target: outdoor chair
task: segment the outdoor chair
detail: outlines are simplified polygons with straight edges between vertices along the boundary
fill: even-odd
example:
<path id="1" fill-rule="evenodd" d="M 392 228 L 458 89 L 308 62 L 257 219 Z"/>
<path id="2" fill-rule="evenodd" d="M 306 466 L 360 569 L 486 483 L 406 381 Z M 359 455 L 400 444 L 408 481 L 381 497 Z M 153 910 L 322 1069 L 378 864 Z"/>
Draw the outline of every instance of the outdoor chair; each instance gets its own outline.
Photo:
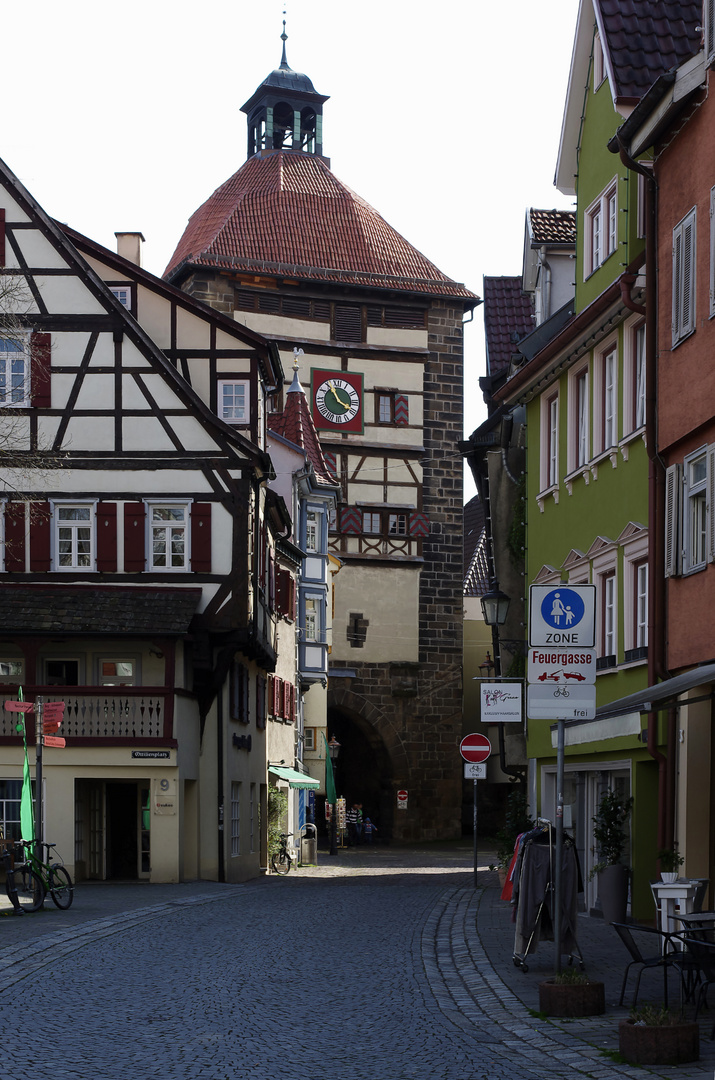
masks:
<path id="1" fill-rule="evenodd" d="M 646 926 L 621 924 L 615 922 L 611 924 L 618 934 L 631 957 L 624 973 L 619 1005 L 623 1004 L 630 969 L 638 964 L 632 1007 L 636 1007 L 642 973 L 647 969 L 661 969 L 663 973 L 663 998 L 665 1007 L 668 1008 L 668 973 L 670 968 L 675 968 L 679 976 L 682 996 L 684 988 L 682 967 L 684 958 L 682 952 L 674 947 L 672 939 L 674 935 Z M 652 946 L 655 952 L 645 954 L 641 945 L 646 946 L 646 936 L 648 940 L 648 946 Z"/>
<path id="2" fill-rule="evenodd" d="M 702 937 L 693 936 L 691 931 L 691 936 L 685 937 L 684 942 L 694 963 L 698 970 L 699 978 L 699 990 L 697 998 L 695 1014 L 696 1020 L 702 1006 L 707 1004 L 707 992 L 711 983 L 715 982 L 715 943 Z M 710 1036 L 711 1040 L 715 1037 L 715 1021 Z"/>

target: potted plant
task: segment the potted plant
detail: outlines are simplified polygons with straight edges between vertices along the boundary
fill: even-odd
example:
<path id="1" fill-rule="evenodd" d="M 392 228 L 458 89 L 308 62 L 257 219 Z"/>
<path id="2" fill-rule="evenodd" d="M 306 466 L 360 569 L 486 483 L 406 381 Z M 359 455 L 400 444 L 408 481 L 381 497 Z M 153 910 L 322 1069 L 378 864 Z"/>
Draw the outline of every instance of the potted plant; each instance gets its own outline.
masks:
<path id="1" fill-rule="evenodd" d="M 699 1060 L 699 1026 L 696 1021 L 686 1022 L 679 1016 L 674 1016 L 664 1007 L 646 1005 L 631 1012 L 630 1018 L 619 1022 L 619 1052 L 630 1063 L 640 1065 L 674 1065 Z"/>
<path id="2" fill-rule="evenodd" d="M 673 883 L 678 879 L 679 873 L 679 868 L 684 864 L 684 859 L 677 850 L 677 842 L 671 849 L 662 849 L 658 851 L 658 858 L 660 866 L 660 872 L 661 880 L 665 883 Z"/>
<path id="3" fill-rule="evenodd" d="M 498 869 L 500 883 L 503 888 L 518 836 L 534 827 L 534 823 L 529 815 L 527 797 L 521 786 L 514 786 L 507 794 L 505 824 L 496 834 L 496 863 L 490 865 L 490 869 Z"/>
<path id="4" fill-rule="evenodd" d="M 577 1017 L 599 1015 L 605 1013 L 605 983 L 591 980 L 578 968 L 570 968 L 539 983 L 539 1010 L 547 1015 L 561 1017 Z"/>
<path id="5" fill-rule="evenodd" d="M 590 874 L 598 876 L 598 891 L 604 919 L 609 923 L 624 921 L 626 916 L 629 869 L 622 861 L 627 841 L 626 826 L 633 804 L 633 797 L 624 798 L 612 789 L 606 789 L 601 795 L 596 814 L 593 818 L 594 828 L 593 833 L 598 859 Z"/>

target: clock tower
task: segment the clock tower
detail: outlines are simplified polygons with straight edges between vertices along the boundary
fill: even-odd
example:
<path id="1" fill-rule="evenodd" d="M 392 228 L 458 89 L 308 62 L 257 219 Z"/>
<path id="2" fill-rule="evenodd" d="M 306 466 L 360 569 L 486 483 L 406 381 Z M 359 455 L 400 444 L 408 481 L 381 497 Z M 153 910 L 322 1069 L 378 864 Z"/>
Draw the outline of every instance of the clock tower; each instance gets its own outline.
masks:
<path id="1" fill-rule="evenodd" d="M 297 354 L 308 406 L 327 466 L 340 488 L 340 501 L 329 522 L 328 549 L 341 567 L 335 578 L 327 694 L 327 716 L 317 717 L 315 690 L 304 698 L 306 739 L 323 759 L 323 733 L 341 743 L 338 794 L 361 803 L 386 837 L 417 842 L 460 835 L 462 780 L 458 749 L 462 726 L 462 461 L 456 445 L 463 437 L 463 319 L 480 301 L 468 288 L 448 277 L 334 174 L 323 154 L 322 97 L 309 78 L 288 68 L 284 28 L 282 61 L 247 101 L 248 160 L 193 213 L 166 271 L 168 280 L 269 338 L 280 352 L 286 374 Z M 397 160 L 411 183 L 416 173 Z M 396 792 L 407 790 L 409 799 L 398 801 Z"/>

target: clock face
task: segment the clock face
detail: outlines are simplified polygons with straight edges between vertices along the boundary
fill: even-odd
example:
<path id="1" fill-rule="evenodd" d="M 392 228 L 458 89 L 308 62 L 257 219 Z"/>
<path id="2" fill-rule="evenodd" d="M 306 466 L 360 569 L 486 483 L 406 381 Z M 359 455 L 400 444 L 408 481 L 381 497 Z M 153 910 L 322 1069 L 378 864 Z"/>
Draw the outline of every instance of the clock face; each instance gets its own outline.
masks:
<path id="1" fill-rule="evenodd" d="M 346 423 L 354 419 L 360 409 L 360 400 L 356 389 L 348 382 L 338 377 L 323 381 L 318 387 L 315 396 L 316 408 L 325 419 L 337 424 Z"/>
<path id="2" fill-rule="evenodd" d="M 348 372 L 318 371 L 314 369 L 312 374 L 313 382 L 313 417 L 317 428 L 361 433 L 363 429 L 362 402 L 362 375 Z"/>

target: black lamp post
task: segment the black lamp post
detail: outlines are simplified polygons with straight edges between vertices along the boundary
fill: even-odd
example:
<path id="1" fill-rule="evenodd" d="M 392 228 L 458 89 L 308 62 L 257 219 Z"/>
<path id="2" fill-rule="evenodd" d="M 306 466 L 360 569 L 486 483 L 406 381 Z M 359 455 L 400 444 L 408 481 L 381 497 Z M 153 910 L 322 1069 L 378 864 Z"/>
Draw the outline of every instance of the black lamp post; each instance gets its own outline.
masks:
<path id="1" fill-rule="evenodd" d="M 487 593 L 483 594 L 480 600 L 485 624 L 493 628 L 504 624 L 506 620 L 510 602 L 510 598 L 499 589 L 496 580 L 492 580 L 491 588 Z M 499 665 L 499 658 L 495 645 L 495 660 Z"/>
<path id="2" fill-rule="evenodd" d="M 338 852 L 337 843 L 337 789 L 335 786 L 335 779 L 336 765 L 340 750 L 341 745 L 333 735 L 327 745 L 330 758 L 333 775 L 333 784 L 335 792 L 335 801 L 332 805 L 331 810 L 330 835 L 330 845 L 329 856 L 337 856 Z"/>

